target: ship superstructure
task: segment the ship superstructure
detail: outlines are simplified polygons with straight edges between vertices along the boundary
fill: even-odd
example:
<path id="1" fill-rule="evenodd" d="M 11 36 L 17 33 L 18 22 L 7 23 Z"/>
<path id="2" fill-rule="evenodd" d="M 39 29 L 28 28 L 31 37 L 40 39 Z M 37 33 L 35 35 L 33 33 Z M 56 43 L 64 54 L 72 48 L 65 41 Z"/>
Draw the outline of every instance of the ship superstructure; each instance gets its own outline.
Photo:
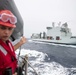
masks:
<path id="1" fill-rule="evenodd" d="M 52 27 L 46 27 L 47 31 L 47 32 L 40 33 L 38 34 L 34 34 L 36 33 L 32 34 L 32 36 L 31 37 L 33 41 L 37 41 L 46 42 L 54 43 L 67 44 L 76 44 L 76 37 L 74 36 L 73 38 L 72 33 L 70 28 L 68 28 L 68 26 L 67 22 L 63 24 L 62 23 L 61 27 L 59 22 L 58 26 L 55 27 L 54 21 L 52 24 Z"/>

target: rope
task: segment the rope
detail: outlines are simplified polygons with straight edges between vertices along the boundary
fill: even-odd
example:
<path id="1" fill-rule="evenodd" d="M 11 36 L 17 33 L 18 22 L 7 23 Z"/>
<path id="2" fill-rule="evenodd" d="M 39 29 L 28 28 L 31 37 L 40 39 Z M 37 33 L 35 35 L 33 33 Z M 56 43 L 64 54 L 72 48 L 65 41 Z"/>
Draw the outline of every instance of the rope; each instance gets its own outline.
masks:
<path id="1" fill-rule="evenodd" d="M 26 61 L 27 61 L 28 65 L 33 69 L 36 74 L 37 75 L 38 75 L 37 71 L 36 71 L 30 63 L 30 61 L 29 63 L 27 59 L 20 56 L 23 60 L 24 58 L 24 61 Z M 24 62 L 23 67 L 24 67 L 25 63 L 25 62 Z"/>

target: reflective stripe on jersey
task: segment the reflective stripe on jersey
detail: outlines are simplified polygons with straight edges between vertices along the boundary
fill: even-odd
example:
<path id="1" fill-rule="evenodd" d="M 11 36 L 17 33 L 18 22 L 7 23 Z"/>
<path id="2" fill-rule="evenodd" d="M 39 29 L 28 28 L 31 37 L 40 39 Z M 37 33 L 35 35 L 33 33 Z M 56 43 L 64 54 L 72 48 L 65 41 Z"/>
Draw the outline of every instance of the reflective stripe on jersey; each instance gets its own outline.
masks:
<path id="1" fill-rule="evenodd" d="M 11 50 L 13 51 L 12 47 L 10 43 L 8 43 Z"/>
<path id="2" fill-rule="evenodd" d="M 0 51 L 3 52 L 4 55 L 7 55 L 7 51 L 0 45 Z"/>

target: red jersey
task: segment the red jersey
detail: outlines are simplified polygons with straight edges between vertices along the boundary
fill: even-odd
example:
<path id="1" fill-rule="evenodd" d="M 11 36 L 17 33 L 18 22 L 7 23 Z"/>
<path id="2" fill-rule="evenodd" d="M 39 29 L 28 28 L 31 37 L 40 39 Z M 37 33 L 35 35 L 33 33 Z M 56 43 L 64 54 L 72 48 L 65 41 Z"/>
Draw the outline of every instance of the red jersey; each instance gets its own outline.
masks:
<path id="1" fill-rule="evenodd" d="M 0 42 L 0 75 L 5 75 L 2 73 L 4 73 L 6 68 L 11 68 L 12 69 L 12 73 L 14 73 L 17 67 L 17 61 L 15 53 L 14 48 L 9 40 L 8 40 L 6 45 L 1 39 Z"/>

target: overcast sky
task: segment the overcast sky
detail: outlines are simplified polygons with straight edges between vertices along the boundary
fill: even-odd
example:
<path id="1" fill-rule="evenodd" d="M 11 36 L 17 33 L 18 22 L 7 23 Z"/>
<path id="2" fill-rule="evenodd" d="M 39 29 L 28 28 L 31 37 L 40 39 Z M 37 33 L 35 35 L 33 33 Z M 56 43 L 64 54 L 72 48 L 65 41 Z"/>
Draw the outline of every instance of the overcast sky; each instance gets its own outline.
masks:
<path id="1" fill-rule="evenodd" d="M 14 0 L 19 11 L 23 19 L 24 23 L 24 36 L 29 37 L 33 34 L 31 33 L 39 33 L 45 31 L 46 33 L 46 27 L 48 26 L 52 26 L 52 22 L 56 22 L 55 23 L 57 27 L 58 22 L 62 21 L 61 22 L 62 25 L 63 23 L 67 22 L 69 27 L 70 27 L 73 34 L 74 35 L 76 35 L 76 0 Z"/>

